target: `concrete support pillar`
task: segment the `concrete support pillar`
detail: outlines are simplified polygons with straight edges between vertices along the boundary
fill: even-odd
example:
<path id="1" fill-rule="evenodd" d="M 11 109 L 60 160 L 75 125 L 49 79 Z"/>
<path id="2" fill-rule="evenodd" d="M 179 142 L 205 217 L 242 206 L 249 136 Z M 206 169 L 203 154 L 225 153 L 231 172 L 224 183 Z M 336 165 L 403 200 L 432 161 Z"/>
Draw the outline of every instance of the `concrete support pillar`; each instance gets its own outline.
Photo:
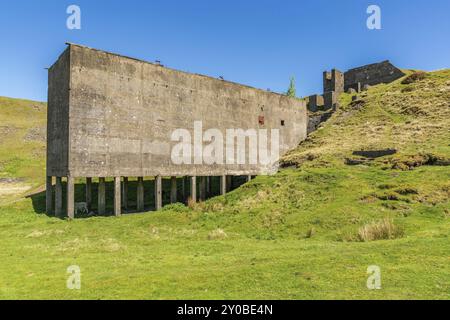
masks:
<path id="1" fill-rule="evenodd" d="M 206 198 L 206 177 L 202 176 L 199 179 L 199 199 L 200 201 L 204 201 Z"/>
<path id="2" fill-rule="evenodd" d="M 69 219 L 74 219 L 75 215 L 75 200 L 74 198 L 75 194 L 74 189 L 75 187 L 74 182 L 74 178 L 69 176 L 68 178 L 67 176 L 67 194 L 66 198 L 67 204 L 67 215 Z"/>
<path id="3" fill-rule="evenodd" d="M 46 179 L 46 212 L 47 214 L 51 214 L 53 210 L 53 193 L 52 178 L 51 176 L 47 176 Z"/>
<path id="4" fill-rule="evenodd" d="M 137 211 L 140 212 L 144 211 L 144 188 L 143 177 L 138 177 L 137 184 Z"/>
<path id="5" fill-rule="evenodd" d="M 177 177 L 173 176 L 171 178 L 171 186 L 170 199 L 171 203 L 176 203 L 177 201 Z"/>
<path id="6" fill-rule="evenodd" d="M 197 189 L 196 191 L 197 185 L 196 180 L 196 176 L 191 176 L 190 181 L 190 197 L 192 202 L 197 202 Z"/>
<path id="7" fill-rule="evenodd" d="M 182 202 L 184 202 L 186 197 L 186 177 L 182 177 L 181 180 L 182 184 L 181 188 L 182 194 Z"/>
<path id="8" fill-rule="evenodd" d="M 55 216 L 57 217 L 61 217 L 62 215 L 62 178 L 60 177 L 56 177 L 55 190 Z"/>
<path id="9" fill-rule="evenodd" d="M 188 176 L 184 177 L 185 185 L 185 190 L 184 199 L 187 203 L 187 199 L 189 198 L 190 194 L 190 192 L 188 192 L 190 188 L 190 178 L 191 177 Z"/>
<path id="10" fill-rule="evenodd" d="M 154 185 L 155 193 L 155 210 L 157 211 L 162 209 L 162 177 L 160 176 L 156 176 L 155 179 L 155 187 Z"/>
<path id="11" fill-rule="evenodd" d="M 210 197 L 212 194 L 212 178 L 213 177 L 209 176 L 207 177 L 206 178 L 206 197 Z"/>
<path id="12" fill-rule="evenodd" d="M 86 177 L 86 191 L 85 189 L 86 197 L 86 203 L 88 210 L 91 210 L 92 206 L 92 178 L 88 177 L 87 179 Z"/>
<path id="13" fill-rule="evenodd" d="M 232 190 L 233 181 L 232 176 L 228 175 L 226 177 L 226 191 L 228 192 Z"/>
<path id="14" fill-rule="evenodd" d="M 98 214 L 100 215 L 104 215 L 106 210 L 106 191 L 105 178 L 101 177 L 100 179 L 99 177 L 98 192 Z"/>
<path id="15" fill-rule="evenodd" d="M 123 179 L 122 188 L 122 206 L 126 212 L 128 209 L 128 177 L 124 177 Z"/>
<path id="16" fill-rule="evenodd" d="M 115 216 L 120 216 L 121 214 L 121 178 L 119 177 L 115 177 L 114 180 L 114 212 Z"/>
<path id="17" fill-rule="evenodd" d="M 222 175 L 221 177 L 220 175 L 220 193 L 221 195 L 225 195 L 227 191 L 227 177 L 226 175 Z"/>
<path id="18" fill-rule="evenodd" d="M 248 175 L 247 178 L 247 182 L 250 182 L 252 180 L 252 176 L 250 175 Z"/>

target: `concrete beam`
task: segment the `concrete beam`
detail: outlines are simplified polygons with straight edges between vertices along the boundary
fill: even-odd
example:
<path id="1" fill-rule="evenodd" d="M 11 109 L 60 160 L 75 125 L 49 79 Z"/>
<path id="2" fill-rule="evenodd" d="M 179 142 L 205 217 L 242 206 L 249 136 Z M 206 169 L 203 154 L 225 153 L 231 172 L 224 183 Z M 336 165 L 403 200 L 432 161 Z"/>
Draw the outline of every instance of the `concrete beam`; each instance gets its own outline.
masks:
<path id="1" fill-rule="evenodd" d="M 68 178 L 67 176 L 67 195 L 66 199 L 67 203 L 67 215 L 69 219 L 74 219 L 75 215 L 75 198 L 74 200 L 75 193 L 75 189 L 74 191 L 75 186 L 74 182 L 74 178 L 69 176 Z"/>
<path id="2" fill-rule="evenodd" d="M 121 178 L 119 177 L 115 177 L 114 180 L 114 212 L 115 216 L 120 216 L 121 214 Z"/>
<path id="3" fill-rule="evenodd" d="M 103 215 L 105 214 L 106 206 L 106 193 L 105 178 L 101 177 L 100 179 L 99 177 L 98 192 L 98 213 L 99 215 Z"/>
<path id="4" fill-rule="evenodd" d="M 177 178 L 176 176 L 172 176 L 171 179 L 171 186 L 170 199 L 171 203 L 176 203 L 177 201 Z"/>
<path id="5" fill-rule="evenodd" d="M 86 177 L 86 191 L 85 189 L 86 197 L 86 202 L 88 210 L 91 210 L 92 206 L 92 178 L 88 177 L 87 179 Z"/>
<path id="6" fill-rule="evenodd" d="M 138 177 L 137 184 L 137 211 L 140 212 L 144 211 L 144 188 L 143 177 Z"/>
<path id="7" fill-rule="evenodd" d="M 57 217 L 61 217 L 62 215 L 62 178 L 60 177 L 56 177 L 55 190 L 55 216 Z"/>
<path id="8" fill-rule="evenodd" d="M 51 176 L 47 176 L 46 179 L 46 212 L 47 214 L 51 214 L 53 210 L 53 193 L 52 178 Z"/>
<path id="9" fill-rule="evenodd" d="M 197 189 L 196 191 L 197 185 L 196 180 L 196 176 L 191 176 L 190 179 L 190 198 L 194 203 L 197 202 Z"/>
<path id="10" fill-rule="evenodd" d="M 222 175 L 221 177 L 220 175 L 220 193 L 221 195 L 225 195 L 227 191 L 227 177 L 226 175 Z"/>
<path id="11" fill-rule="evenodd" d="M 123 179 L 122 188 L 122 206 L 125 211 L 129 210 L 128 209 L 128 177 L 124 177 Z"/>
<path id="12" fill-rule="evenodd" d="M 155 188 L 154 186 L 155 192 L 155 210 L 157 211 L 162 209 L 162 177 L 160 176 L 156 176 L 155 179 Z"/>

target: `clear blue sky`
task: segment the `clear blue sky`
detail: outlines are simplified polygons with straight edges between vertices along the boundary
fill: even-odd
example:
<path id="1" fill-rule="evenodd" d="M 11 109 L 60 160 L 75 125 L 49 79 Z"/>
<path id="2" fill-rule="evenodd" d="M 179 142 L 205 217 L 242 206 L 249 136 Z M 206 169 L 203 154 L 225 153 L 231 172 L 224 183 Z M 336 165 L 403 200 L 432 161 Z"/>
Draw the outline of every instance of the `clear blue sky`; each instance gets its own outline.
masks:
<path id="1" fill-rule="evenodd" d="M 286 91 L 291 75 L 296 78 L 298 95 L 302 96 L 322 91 L 322 71 L 335 67 L 342 70 L 361 65 L 388 59 L 399 67 L 431 70 L 450 67 L 450 0 L 303 0 L 281 1 L 206 0 L 162 1 L 140 0 L 40 0 L 0 0 L 0 95 L 45 101 L 47 96 L 47 72 L 44 68 L 50 66 L 65 48 L 65 42 L 73 42 L 150 61 L 159 60 L 168 67 L 214 76 L 264 89 L 268 88 L 278 92 Z M 82 30 L 67 30 L 66 25 L 66 8 L 71 4 L 80 5 L 82 14 Z M 367 8 L 371 4 L 380 5 L 382 12 L 382 30 L 370 30 L 366 28 Z"/>

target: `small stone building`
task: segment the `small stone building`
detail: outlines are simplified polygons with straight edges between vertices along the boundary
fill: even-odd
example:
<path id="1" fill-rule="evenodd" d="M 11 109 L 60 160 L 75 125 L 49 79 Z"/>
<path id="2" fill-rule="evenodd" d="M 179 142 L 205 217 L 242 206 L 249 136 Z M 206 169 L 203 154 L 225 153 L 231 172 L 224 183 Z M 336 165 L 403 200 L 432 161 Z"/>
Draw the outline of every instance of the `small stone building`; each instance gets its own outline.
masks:
<path id="1" fill-rule="evenodd" d="M 366 86 L 371 86 L 383 83 L 389 83 L 394 81 L 406 75 L 399 69 L 394 66 L 391 62 L 387 60 L 382 62 L 367 65 L 348 70 L 344 75 L 345 82 L 344 83 L 344 90 L 347 91 L 351 88 L 359 92 Z"/>

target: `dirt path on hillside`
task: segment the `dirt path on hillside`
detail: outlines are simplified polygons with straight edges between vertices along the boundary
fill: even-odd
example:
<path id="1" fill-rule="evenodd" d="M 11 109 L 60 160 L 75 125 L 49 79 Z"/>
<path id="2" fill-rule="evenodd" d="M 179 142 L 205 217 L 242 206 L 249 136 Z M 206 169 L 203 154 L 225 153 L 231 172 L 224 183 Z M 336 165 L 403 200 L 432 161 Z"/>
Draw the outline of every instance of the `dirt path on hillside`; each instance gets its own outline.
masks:
<path id="1" fill-rule="evenodd" d="M 10 181 L 6 180 L 0 180 L 0 200 L 4 200 L 8 198 L 22 194 L 31 188 L 31 186 L 23 182 L 11 180 Z"/>

